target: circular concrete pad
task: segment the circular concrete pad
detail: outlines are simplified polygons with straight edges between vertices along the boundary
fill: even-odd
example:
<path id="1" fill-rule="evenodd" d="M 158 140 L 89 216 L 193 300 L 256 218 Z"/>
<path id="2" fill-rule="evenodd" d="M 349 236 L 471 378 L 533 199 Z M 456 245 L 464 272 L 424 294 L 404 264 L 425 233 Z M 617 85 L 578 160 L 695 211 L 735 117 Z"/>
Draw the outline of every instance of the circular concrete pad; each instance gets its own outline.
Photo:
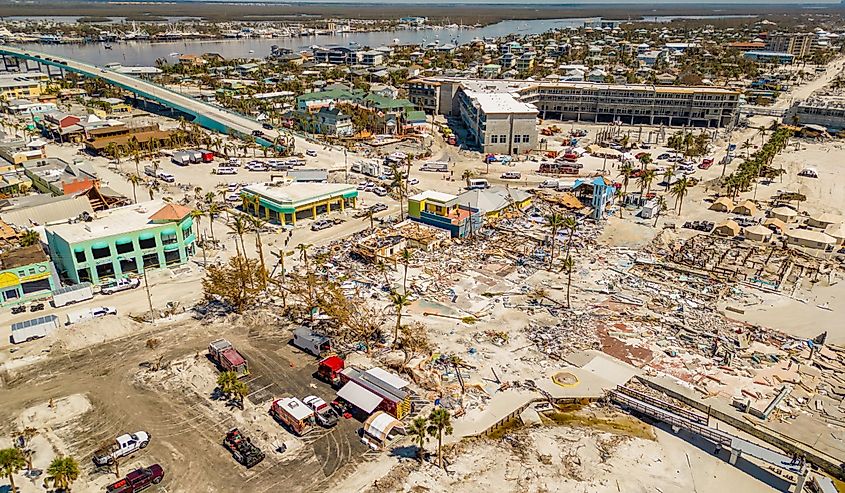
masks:
<path id="1" fill-rule="evenodd" d="M 552 377 L 553 382 L 560 386 L 567 387 L 572 387 L 578 385 L 579 381 L 577 377 L 572 373 L 563 371 L 555 374 Z"/>

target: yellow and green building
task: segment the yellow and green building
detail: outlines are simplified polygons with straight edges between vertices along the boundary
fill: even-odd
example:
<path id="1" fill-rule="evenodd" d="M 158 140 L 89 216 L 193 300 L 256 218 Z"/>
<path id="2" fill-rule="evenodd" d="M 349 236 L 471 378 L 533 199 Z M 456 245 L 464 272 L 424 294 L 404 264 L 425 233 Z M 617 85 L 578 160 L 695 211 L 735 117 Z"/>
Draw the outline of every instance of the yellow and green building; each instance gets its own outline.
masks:
<path id="1" fill-rule="evenodd" d="M 250 185 L 242 189 L 241 194 L 244 210 L 273 223 L 284 225 L 296 225 L 298 220 L 317 217 L 322 214 L 326 214 L 332 211 L 343 211 L 348 207 L 354 208 L 357 203 L 358 192 L 355 185 L 332 183 L 318 183 L 293 182 L 289 183 L 271 183 Z"/>
<path id="2" fill-rule="evenodd" d="M 48 296 L 56 286 L 56 280 L 49 257 L 45 253 L 40 243 L 20 248 L 3 253 L 0 257 L 0 306 L 13 305 Z"/>

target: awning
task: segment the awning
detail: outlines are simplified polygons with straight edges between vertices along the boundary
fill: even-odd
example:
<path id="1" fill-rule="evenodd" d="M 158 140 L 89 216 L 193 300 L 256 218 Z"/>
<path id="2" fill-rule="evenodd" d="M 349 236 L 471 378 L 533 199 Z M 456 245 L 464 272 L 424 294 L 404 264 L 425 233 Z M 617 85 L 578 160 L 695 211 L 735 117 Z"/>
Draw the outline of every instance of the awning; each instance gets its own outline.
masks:
<path id="1" fill-rule="evenodd" d="M 92 250 L 93 249 L 98 249 L 109 248 L 109 244 L 106 242 L 98 242 L 91 245 Z"/>
<path id="2" fill-rule="evenodd" d="M 155 233 L 142 233 L 139 235 L 139 239 L 142 240 L 146 240 L 153 239 L 157 236 L 156 235 Z"/>
<path id="3" fill-rule="evenodd" d="M 169 228 L 162 231 L 161 232 L 162 236 L 172 236 L 177 234 L 177 230 L 174 228 Z"/>
<path id="4" fill-rule="evenodd" d="M 131 237 L 122 237 L 114 241 L 116 245 L 131 244 L 133 240 L 132 239 Z"/>
<path id="5" fill-rule="evenodd" d="M 84 252 L 85 250 L 86 249 L 82 246 L 78 246 L 74 247 L 74 252 L 80 253 L 78 252 Z"/>
<path id="6" fill-rule="evenodd" d="M 193 224 L 193 218 L 189 217 L 181 224 L 181 229 L 184 230 L 189 229 Z"/>
<path id="7" fill-rule="evenodd" d="M 386 440 L 394 430 L 401 434 L 406 434 L 404 426 L 401 422 L 383 411 L 378 411 L 368 418 L 363 425 L 364 432 L 368 434 L 382 442 Z"/>
<path id="8" fill-rule="evenodd" d="M 350 381 L 345 384 L 338 392 L 337 395 L 361 410 L 367 413 L 371 413 L 382 401 L 381 397 L 360 386 L 355 383 Z"/>

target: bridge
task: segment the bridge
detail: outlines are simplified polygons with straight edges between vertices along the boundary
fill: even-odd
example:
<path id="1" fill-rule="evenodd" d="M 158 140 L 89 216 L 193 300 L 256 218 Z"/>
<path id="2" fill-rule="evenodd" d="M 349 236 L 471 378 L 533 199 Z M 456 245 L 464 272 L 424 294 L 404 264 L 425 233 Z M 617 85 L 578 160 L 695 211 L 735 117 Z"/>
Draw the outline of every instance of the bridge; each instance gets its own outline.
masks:
<path id="1" fill-rule="evenodd" d="M 258 129 L 268 138 L 257 137 L 255 142 L 268 148 L 280 134 L 274 130 L 265 130 L 260 122 L 245 116 L 175 92 L 153 83 L 89 64 L 48 54 L 0 45 L 0 56 L 11 57 L 79 74 L 86 77 L 98 78 L 147 100 L 155 102 L 193 117 L 193 122 L 210 130 L 241 137 L 250 135 Z"/>

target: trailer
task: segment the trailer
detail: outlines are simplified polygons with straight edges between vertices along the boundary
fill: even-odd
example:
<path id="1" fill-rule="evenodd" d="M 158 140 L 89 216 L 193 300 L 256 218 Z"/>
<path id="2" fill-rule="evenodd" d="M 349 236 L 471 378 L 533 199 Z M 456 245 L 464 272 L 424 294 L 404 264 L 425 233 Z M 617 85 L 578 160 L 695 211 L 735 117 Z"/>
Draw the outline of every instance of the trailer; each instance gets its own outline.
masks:
<path id="1" fill-rule="evenodd" d="M 250 374 L 246 360 L 243 357 L 233 346 L 227 339 L 220 339 L 214 341 L 209 344 L 208 351 L 209 356 L 217 365 L 223 371 L 231 371 L 236 373 L 239 378 Z"/>
<path id="2" fill-rule="evenodd" d="M 187 150 L 189 151 L 185 151 L 188 155 L 191 163 L 198 163 L 203 162 L 203 158 L 202 153 L 198 150 Z"/>
<path id="3" fill-rule="evenodd" d="M 175 151 L 171 157 L 171 161 L 175 164 L 179 166 L 187 166 L 192 162 L 191 153 L 187 151 Z"/>
<path id="4" fill-rule="evenodd" d="M 92 299 L 94 295 L 93 292 L 93 285 L 87 282 L 77 284 L 60 288 L 53 291 L 52 294 L 52 303 L 55 308 Z"/>
<path id="5" fill-rule="evenodd" d="M 313 410 L 300 400 L 294 397 L 287 397 L 279 399 L 273 401 L 270 410 L 270 414 L 297 435 L 301 436 L 313 427 L 315 422 Z"/>
<path id="6" fill-rule="evenodd" d="M 396 375 L 377 367 L 365 371 L 349 366 L 339 373 L 343 386 L 336 395 L 368 414 L 377 409 L 385 412 L 396 418 L 401 419 L 412 411 L 411 395 L 406 389 L 409 383 Z"/>
<path id="7" fill-rule="evenodd" d="M 26 342 L 45 337 L 50 334 L 54 330 L 59 327 L 58 317 L 55 315 L 48 315 L 37 318 L 15 323 L 11 325 L 11 341 L 15 344 Z"/>
<path id="8" fill-rule="evenodd" d="M 296 347 L 318 357 L 323 357 L 332 351 L 332 343 L 329 337 L 320 335 L 315 333 L 308 327 L 301 327 L 293 331 L 293 335 L 292 344 Z"/>
<path id="9" fill-rule="evenodd" d="M 214 154 L 212 151 L 205 149 L 201 149 L 198 151 L 201 155 L 201 161 L 204 163 L 208 163 L 213 162 L 214 158 Z"/>

